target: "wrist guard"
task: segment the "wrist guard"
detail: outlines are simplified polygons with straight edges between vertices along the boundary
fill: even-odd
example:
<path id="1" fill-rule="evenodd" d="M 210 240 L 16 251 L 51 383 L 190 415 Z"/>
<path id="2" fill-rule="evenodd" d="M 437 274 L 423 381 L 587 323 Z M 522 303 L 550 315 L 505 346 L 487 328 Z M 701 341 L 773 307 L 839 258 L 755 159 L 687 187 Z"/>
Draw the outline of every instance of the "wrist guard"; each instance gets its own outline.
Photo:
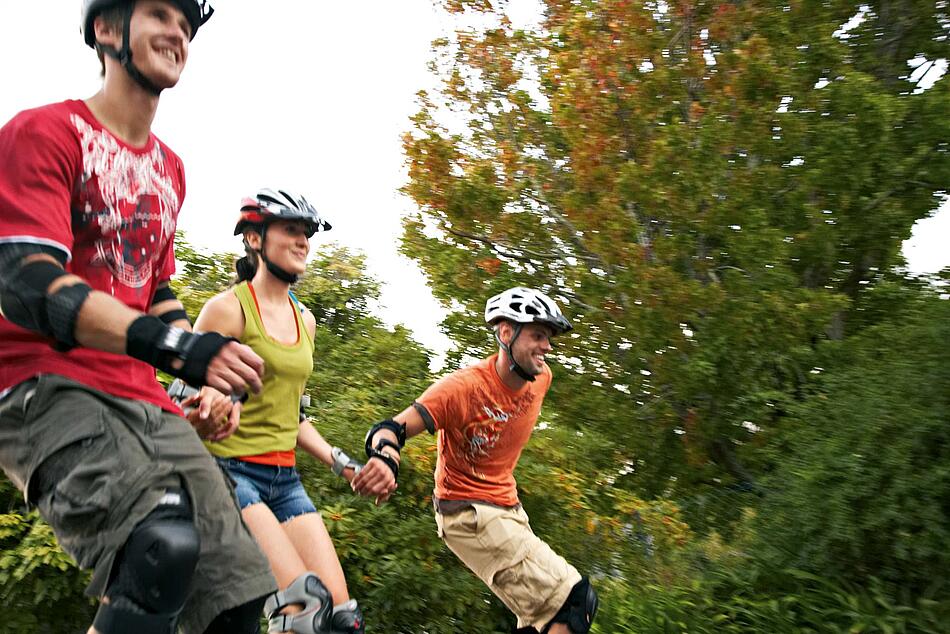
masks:
<path id="1" fill-rule="evenodd" d="M 399 463 L 393 458 L 382 451 L 383 447 L 390 447 L 400 452 L 406 441 L 406 426 L 391 419 L 387 419 L 373 425 L 366 435 L 365 442 L 365 450 L 368 458 L 378 458 L 386 464 L 393 473 L 395 479 L 398 480 L 399 470 Z M 388 439 L 383 438 L 373 444 L 374 437 L 378 431 L 385 429 L 392 432 L 397 436 L 398 444 Z"/>
<path id="2" fill-rule="evenodd" d="M 182 403 L 189 398 L 199 394 L 199 389 L 192 387 L 180 379 L 175 379 L 169 386 L 167 390 L 168 395 L 175 404 L 182 408 L 186 417 L 194 410 L 199 401 L 188 407 L 182 407 Z M 245 391 L 241 393 L 232 393 L 230 396 L 232 403 L 245 403 L 248 399 L 248 395 Z"/>
<path id="3" fill-rule="evenodd" d="M 400 452 L 406 441 L 406 426 L 391 419 L 387 419 L 373 425 L 365 437 L 365 448 L 368 454 L 370 449 L 374 448 L 378 450 L 382 446 L 389 446 Z M 383 429 L 388 430 L 397 436 L 398 445 L 387 439 L 382 439 L 374 445 L 372 442 L 376 433 Z"/>
<path id="4" fill-rule="evenodd" d="M 168 395 L 175 404 L 181 407 L 183 402 L 187 399 L 198 394 L 199 390 L 188 385 L 180 379 L 176 379 L 169 386 L 167 391 Z M 182 408 L 186 417 L 194 410 L 194 405 L 187 408 Z"/>
<path id="5" fill-rule="evenodd" d="M 204 385 L 208 366 L 223 346 L 236 339 L 223 336 L 217 333 L 190 333 L 180 328 L 166 325 L 158 317 L 142 315 L 130 324 L 126 336 L 126 353 L 194 386 Z M 181 361 L 181 367 L 174 368 L 175 361 Z"/>
<path id="6" fill-rule="evenodd" d="M 379 458 L 392 472 L 395 480 L 398 481 L 399 473 L 399 463 L 392 457 L 378 449 L 372 448 L 367 450 L 367 458 Z"/>
<path id="7" fill-rule="evenodd" d="M 337 447 L 333 447 L 331 451 L 331 455 L 334 461 L 331 467 L 332 472 L 337 476 L 341 476 L 343 471 L 348 468 L 353 468 L 354 473 L 359 473 L 363 466 L 351 458 L 341 449 Z"/>

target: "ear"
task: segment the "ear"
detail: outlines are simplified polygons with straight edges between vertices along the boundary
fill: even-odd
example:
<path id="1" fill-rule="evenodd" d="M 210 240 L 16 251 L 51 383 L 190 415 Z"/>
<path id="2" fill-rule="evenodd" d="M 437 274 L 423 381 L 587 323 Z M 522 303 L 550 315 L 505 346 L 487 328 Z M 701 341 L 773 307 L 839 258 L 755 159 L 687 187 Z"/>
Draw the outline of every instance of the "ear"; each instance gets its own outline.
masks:
<path id="1" fill-rule="evenodd" d="M 499 322 L 497 329 L 498 338 L 508 346 L 510 343 L 513 332 L 512 324 L 506 320 Z"/>
<path id="2" fill-rule="evenodd" d="M 112 46 L 114 48 L 119 49 L 122 45 L 122 34 L 120 26 L 108 22 L 102 15 L 98 15 L 94 20 L 93 26 L 95 35 L 95 41 L 100 44 Z"/>
<path id="3" fill-rule="evenodd" d="M 260 234 L 255 231 L 244 231 L 244 238 L 245 242 L 249 245 L 251 249 L 260 250 L 261 246 L 262 239 Z"/>

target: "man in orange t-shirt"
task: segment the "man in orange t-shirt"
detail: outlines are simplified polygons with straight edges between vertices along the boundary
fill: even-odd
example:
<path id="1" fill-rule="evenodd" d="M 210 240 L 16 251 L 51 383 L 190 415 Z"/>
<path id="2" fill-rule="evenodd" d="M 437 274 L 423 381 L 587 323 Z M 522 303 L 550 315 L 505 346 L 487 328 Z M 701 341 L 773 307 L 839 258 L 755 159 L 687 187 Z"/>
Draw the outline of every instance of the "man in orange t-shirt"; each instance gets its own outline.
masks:
<path id="1" fill-rule="evenodd" d="M 570 331 L 571 325 L 551 299 L 537 290 L 517 286 L 491 298 L 486 304 L 485 319 L 492 326 L 500 349 L 495 355 L 440 379 L 426 390 L 414 404 L 393 418 L 374 425 L 367 435 L 366 448 L 369 461 L 351 483 L 355 491 L 384 501 L 395 490 L 401 449 L 406 439 L 426 430 L 438 434 L 438 457 L 433 498 L 439 535 L 462 562 L 485 582 L 518 618 L 517 633 L 582 634 L 588 632 L 597 607 L 597 597 L 588 580 L 533 533 L 519 500 L 513 471 L 535 425 L 553 376 L 545 362 L 553 336 Z"/>

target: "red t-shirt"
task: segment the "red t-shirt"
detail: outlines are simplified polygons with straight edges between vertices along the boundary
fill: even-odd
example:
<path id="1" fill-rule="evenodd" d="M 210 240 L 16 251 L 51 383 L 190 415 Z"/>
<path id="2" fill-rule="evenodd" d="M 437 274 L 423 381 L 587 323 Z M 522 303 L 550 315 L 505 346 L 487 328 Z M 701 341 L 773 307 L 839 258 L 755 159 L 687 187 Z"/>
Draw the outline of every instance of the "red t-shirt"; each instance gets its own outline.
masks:
<path id="1" fill-rule="evenodd" d="M 519 503 L 513 471 L 536 423 L 545 395 L 551 384 L 552 376 L 548 368 L 532 382 L 528 382 L 522 389 L 515 391 L 506 386 L 498 375 L 495 365 L 497 354 L 473 365 L 456 371 L 431 385 L 417 401 L 428 411 L 438 431 L 438 456 L 435 477 L 435 496 L 441 500 L 481 500 L 501 506 L 513 506 Z"/>
<path id="2" fill-rule="evenodd" d="M 84 279 L 93 289 L 109 293 L 135 310 L 148 312 L 157 284 L 174 274 L 173 238 L 185 188 L 182 160 L 153 135 L 141 149 L 125 144 L 102 126 L 82 101 L 72 100 L 21 112 L 0 130 L 0 243 L 28 242 L 54 247 L 68 258 L 66 270 Z M 176 413 L 180 411 L 173 405 L 156 379 L 155 370 L 146 363 L 125 356 L 79 347 L 63 354 L 53 349 L 51 340 L 0 318 L 0 392 L 40 373 L 58 374 L 118 397 L 148 401 Z"/>

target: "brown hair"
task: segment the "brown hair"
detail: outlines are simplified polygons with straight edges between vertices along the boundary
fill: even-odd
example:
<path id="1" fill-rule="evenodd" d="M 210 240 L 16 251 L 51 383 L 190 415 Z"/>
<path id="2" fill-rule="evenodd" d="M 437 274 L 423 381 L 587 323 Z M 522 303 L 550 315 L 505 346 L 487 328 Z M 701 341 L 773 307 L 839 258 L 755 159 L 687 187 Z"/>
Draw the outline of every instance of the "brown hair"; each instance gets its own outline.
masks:
<path id="1" fill-rule="evenodd" d="M 101 17 L 105 23 L 121 32 L 124 26 L 125 15 L 126 7 L 124 2 L 104 10 L 96 16 Z M 100 76 L 105 77 L 105 71 L 104 52 L 96 41 L 95 49 L 100 63 Z M 92 28 L 95 29 L 95 20 L 93 20 Z"/>

